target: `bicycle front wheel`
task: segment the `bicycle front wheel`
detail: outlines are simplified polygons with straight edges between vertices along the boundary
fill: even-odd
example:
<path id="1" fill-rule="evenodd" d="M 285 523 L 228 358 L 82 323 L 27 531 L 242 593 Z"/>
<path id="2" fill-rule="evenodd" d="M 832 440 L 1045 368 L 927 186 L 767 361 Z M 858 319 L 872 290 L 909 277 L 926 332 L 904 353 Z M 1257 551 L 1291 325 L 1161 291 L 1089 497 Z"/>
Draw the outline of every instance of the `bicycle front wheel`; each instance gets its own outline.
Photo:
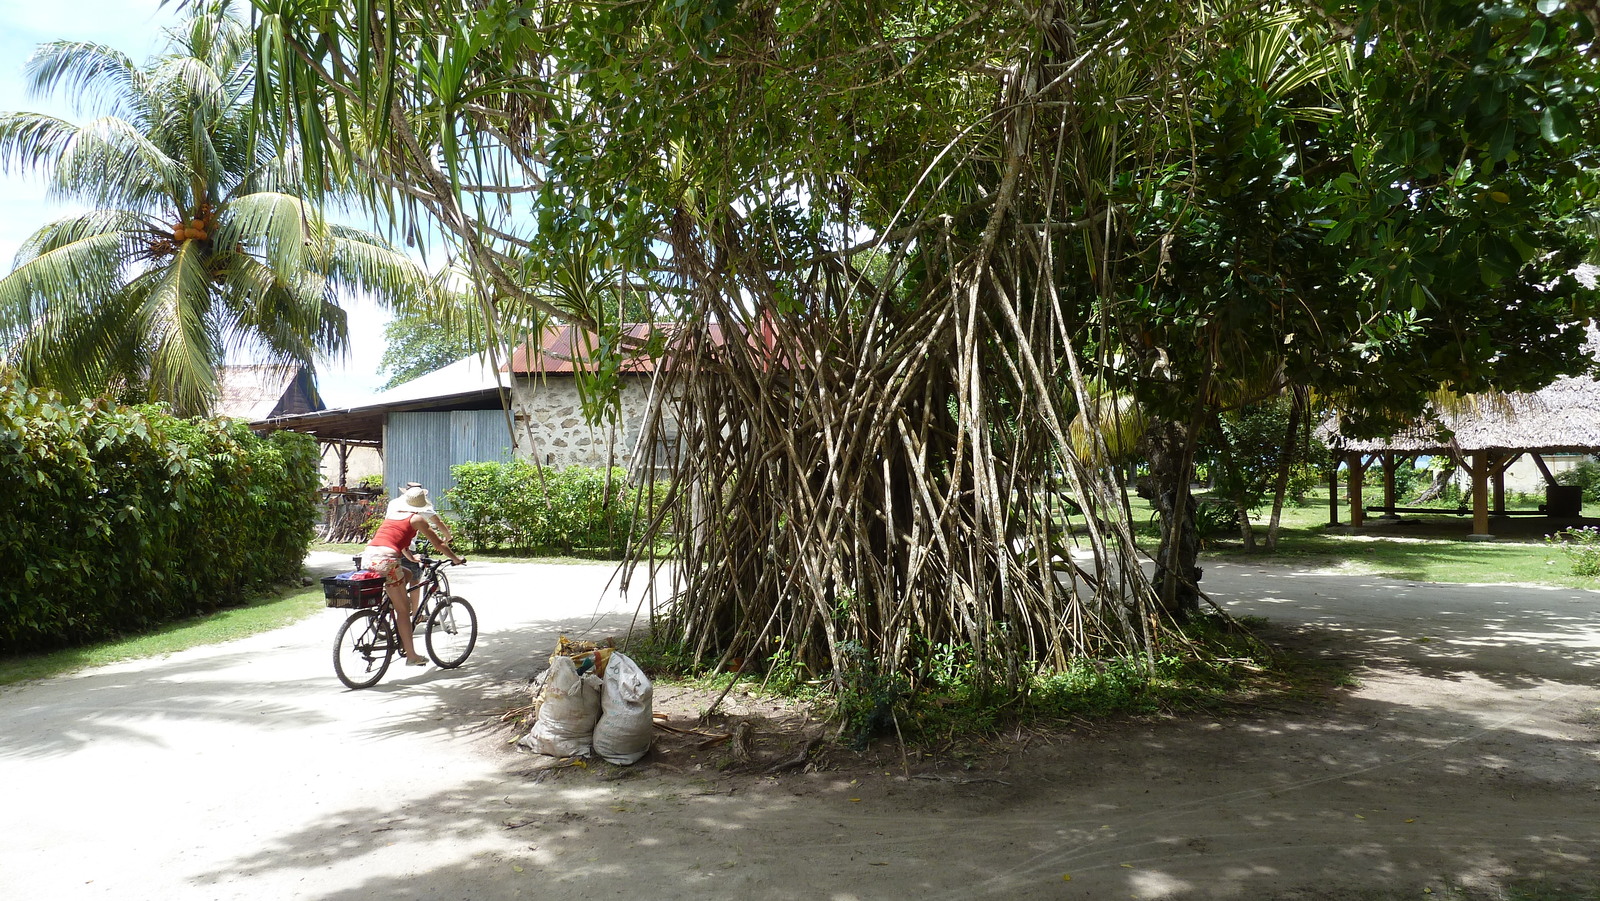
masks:
<path id="1" fill-rule="evenodd" d="M 457 667 L 464 663 L 475 646 L 478 630 L 476 615 L 471 605 L 461 597 L 446 597 L 438 600 L 437 605 L 429 618 L 426 633 L 426 644 L 429 655 L 440 668 L 448 669 Z"/>
<path id="2" fill-rule="evenodd" d="M 395 650 L 395 641 L 381 627 L 387 622 L 373 610 L 363 610 L 353 613 L 344 623 L 337 634 L 333 655 L 335 672 L 342 683 L 353 690 L 372 686 L 382 678 L 390 664 Z"/>

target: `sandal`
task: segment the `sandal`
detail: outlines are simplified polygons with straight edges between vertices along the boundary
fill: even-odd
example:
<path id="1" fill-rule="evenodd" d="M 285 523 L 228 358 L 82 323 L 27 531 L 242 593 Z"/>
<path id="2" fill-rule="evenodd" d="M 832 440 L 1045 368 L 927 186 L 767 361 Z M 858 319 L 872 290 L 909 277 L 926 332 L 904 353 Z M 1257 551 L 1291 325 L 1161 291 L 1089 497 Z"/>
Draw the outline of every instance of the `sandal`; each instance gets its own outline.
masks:
<path id="1" fill-rule="evenodd" d="M 428 658 L 420 656 L 412 658 L 407 658 L 406 665 L 411 666 L 424 666 L 428 664 Z"/>

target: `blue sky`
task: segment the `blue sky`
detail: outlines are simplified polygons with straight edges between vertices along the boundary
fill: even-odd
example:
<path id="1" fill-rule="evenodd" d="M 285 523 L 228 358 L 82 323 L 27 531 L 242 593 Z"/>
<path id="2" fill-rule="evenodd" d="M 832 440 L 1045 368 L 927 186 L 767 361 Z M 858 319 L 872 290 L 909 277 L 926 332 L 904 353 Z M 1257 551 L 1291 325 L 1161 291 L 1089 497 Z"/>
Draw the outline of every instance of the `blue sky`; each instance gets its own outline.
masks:
<path id="1" fill-rule="evenodd" d="M 83 121 L 73 113 L 68 97 L 55 96 L 47 100 L 28 97 L 25 86 L 24 64 L 38 44 L 55 40 L 83 40 L 107 44 L 142 62 L 162 47 L 162 29 L 174 22 L 176 6 L 170 3 L 164 9 L 157 0 L 30 0 L 0 0 L 0 111 L 35 111 Z M 356 405 L 376 392 L 385 378 L 376 372 L 384 349 L 382 331 L 388 315 L 365 299 L 340 299 L 350 314 L 352 349 L 349 359 L 318 364 L 319 384 L 330 408 Z M 0 272 L 9 271 L 14 254 L 23 240 L 41 225 L 77 209 L 50 201 L 39 177 L 0 171 Z"/>

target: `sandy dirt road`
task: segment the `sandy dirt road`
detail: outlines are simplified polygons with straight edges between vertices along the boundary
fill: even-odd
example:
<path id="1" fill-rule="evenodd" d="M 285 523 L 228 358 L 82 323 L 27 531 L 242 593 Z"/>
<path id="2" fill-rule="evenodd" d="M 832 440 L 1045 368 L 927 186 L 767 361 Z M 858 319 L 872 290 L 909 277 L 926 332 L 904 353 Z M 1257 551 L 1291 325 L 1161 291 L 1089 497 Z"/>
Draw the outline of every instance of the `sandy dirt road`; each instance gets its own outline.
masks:
<path id="1" fill-rule="evenodd" d="M 1082 729 L 978 761 L 768 777 L 728 777 L 689 761 L 601 778 L 592 773 L 541 774 L 490 725 L 559 634 L 603 633 L 627 622 L 634 605 L 604 589 L 605 567 L 478 564 L 451 573 L 457 591 L 478 606 L 484 634 L 468 666 L 453 672 L 395 669 L 374 690 L 346 692 L 333 677 L 329 658 L 336 613 L 246 640 L 0 690 L 0 781 L 7 793 L 0 824 L 0 884 L 20 898 L 557 898 L 754 899 L 1031 898 L 1494 898 L 1509 886 L 1559 890 L 1556 899 L 1600 896 L 1600 593 L 1496 586 L 1441 586 L 1222 563 L 1208 566 L 1205 587 L 1234 613 L 1270 616 L 1314 652 L 1357 657 L 1360 683 L 1331 707 L 1224 719 L 1163 718 Z"/>

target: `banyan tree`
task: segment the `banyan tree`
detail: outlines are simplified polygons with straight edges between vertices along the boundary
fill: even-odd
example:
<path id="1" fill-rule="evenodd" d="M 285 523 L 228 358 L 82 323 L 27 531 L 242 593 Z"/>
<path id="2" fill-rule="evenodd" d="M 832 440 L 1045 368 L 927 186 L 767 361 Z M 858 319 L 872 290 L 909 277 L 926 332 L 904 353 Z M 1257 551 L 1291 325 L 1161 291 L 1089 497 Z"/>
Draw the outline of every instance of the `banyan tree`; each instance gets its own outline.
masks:
<path id="1" fill-rule="evenodd" d="M 1197 440 L 1218 411 L 1282 394 L 1359 400 L 1359 430 L 1416 411 L 1433 389 L 1537 385 L 1570 370 L 1593 295 L 1564 277 L 1589 241 L 1573 224 L 1595 123 L 1592 105 L 1569 102 L 1595 80 L 1581 9 L 1492 17 L 1479 3 L 1115 2 L 930 3 L 911 0 L 540 3 L 256 0 L 262 122 L 297 133 L 309 174 L 361 186 L 404 236 L 440 243 L 479 279 L 483 317 L 511 343 L 526 319 L 552 315 L 591 328 L 603 349 L 658 358 L 647 466 L 671 471 L 634 563 L 670 538 L 673 592 L 653 602 L 657 621 L 705 662 L 782 658 L 818 674 L 878 673 L 916 680 L 933 658 L 958 660 L 991 684 L 1021 688 L 1029 674 L 1081 655 L 1149 656 L 1199 604 L 1189 489 Z M 1129 519 L 1124 473 L 1147 468 L 1162 538 L 1141 543 Z M 629 341 L 618 327 L 643 309 L 663 324 L 649 341 Z M 606 417 L 607 368 L 589 375 L 594 416 Z M 1538 18 L 1540 52 L 1515 54 Z"/>

